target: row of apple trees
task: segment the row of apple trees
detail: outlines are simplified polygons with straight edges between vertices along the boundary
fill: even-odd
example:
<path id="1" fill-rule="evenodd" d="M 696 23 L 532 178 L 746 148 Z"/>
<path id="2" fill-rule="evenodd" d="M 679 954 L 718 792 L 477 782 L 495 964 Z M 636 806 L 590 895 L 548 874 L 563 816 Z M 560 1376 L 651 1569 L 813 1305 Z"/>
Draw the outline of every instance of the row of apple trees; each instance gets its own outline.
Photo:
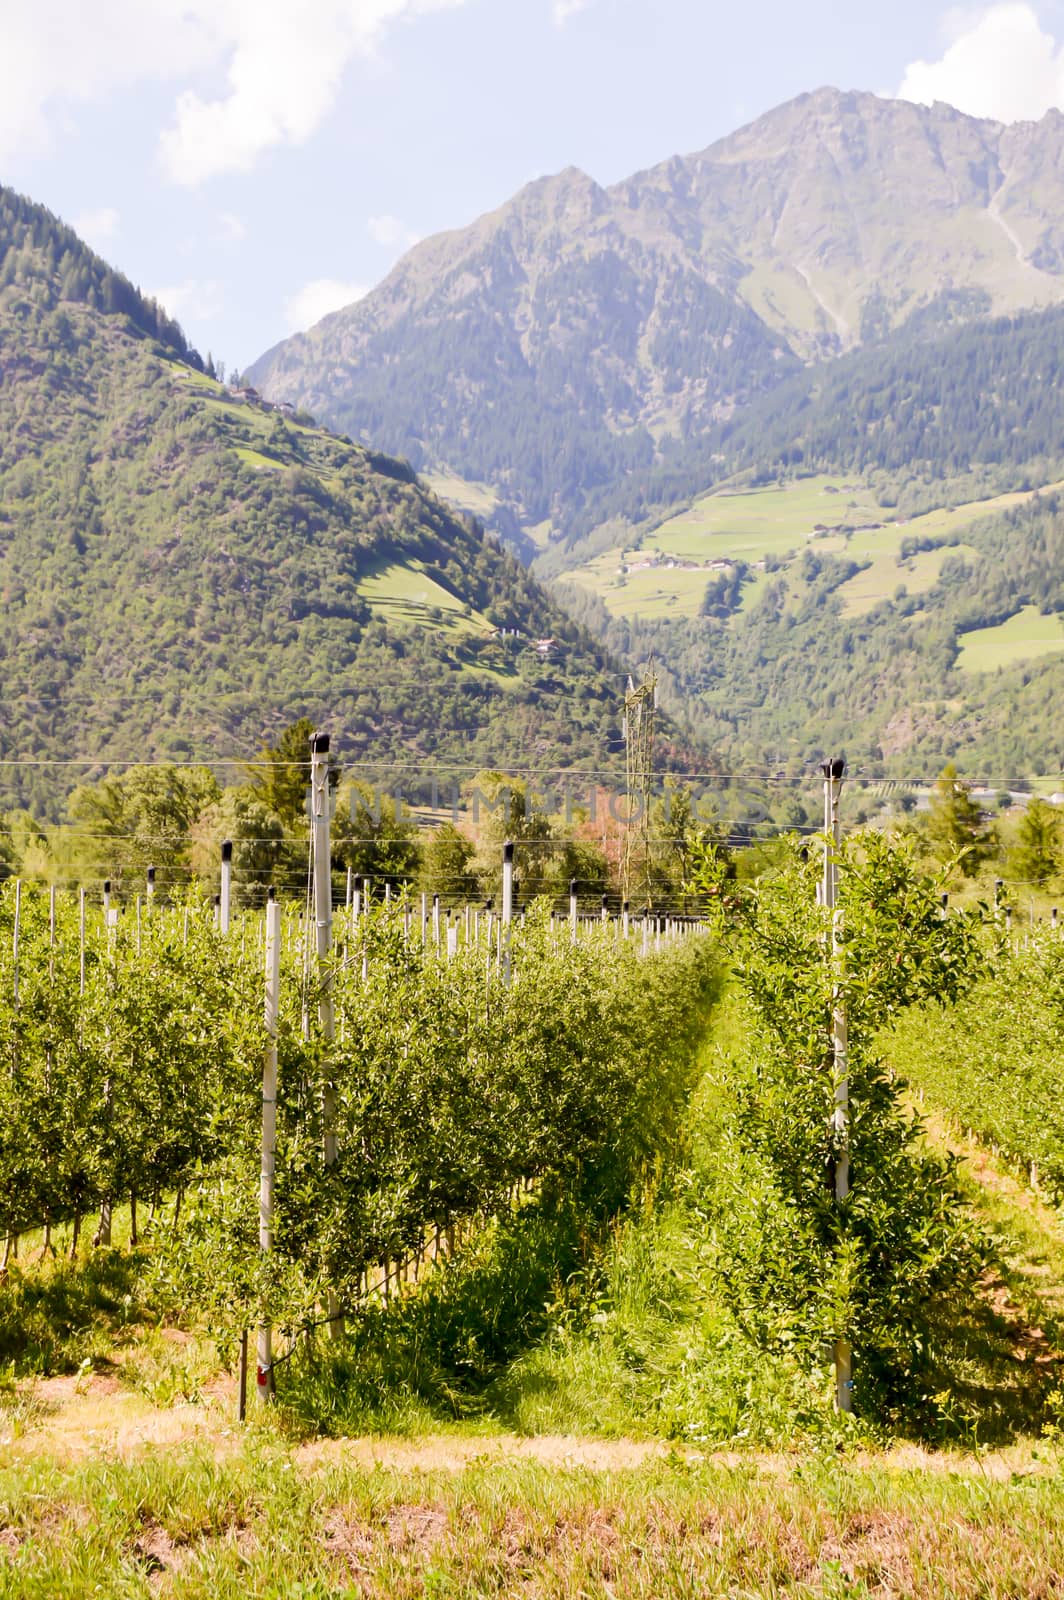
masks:
<path id="1" fill-rule="evenodd" d="M 495 952 L 473 942 L 451 955 L 406 934 L 400 912 L 381 907 L 338 942 L 328 972 L 336 1016 L 334 1040 L 326 1043 L 315 1024 L 321 977 L 296 940 L 286 940 L 282 963 L 275 1248 L 264 1268 L 257 1243 L 264 1027 L 262 929 L 254 922 L 225 937 L 205 902 L 123 919 L 110 930 L 94 917 L 83 941 L 76 904 L 61 898 L 52 920 L 46 894 L 22 886 L 15 941 L 15 885 L 0 889 L 0 1234 L 75 1224 L 133 1198 L 143 1231 L 179 1239 L 183 1290 L 234 1319 L 298 1314 L 317 1303 L 326 1284 L 343 1302 L 355 1302 L 370 1264 L 403 1258 L 435 1227 L 490 1211 L 522 1185 L 605 1209 L 620 1203 L 638 1169 L 682 1130 L 682 1112 L 717 970 L 712 940 L 692 936 L 645 955 L 610 928 L 591 929 L 574 945 L 539 914 L 514 929 L 510 983 L 504 983 Z M 323 1109 L 328 1091 L 335 1100 L 336 1162 L 325 1167 Z"/>

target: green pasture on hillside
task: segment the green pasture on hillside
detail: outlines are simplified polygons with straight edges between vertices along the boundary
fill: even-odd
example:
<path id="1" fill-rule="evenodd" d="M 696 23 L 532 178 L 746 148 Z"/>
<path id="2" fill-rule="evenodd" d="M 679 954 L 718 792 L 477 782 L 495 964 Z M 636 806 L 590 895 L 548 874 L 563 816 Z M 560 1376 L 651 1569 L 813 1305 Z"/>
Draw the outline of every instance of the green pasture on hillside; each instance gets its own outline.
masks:
<path id="1" fill-rule="evenodd" d="M 866 488 L 855 480 L 820 475 L 773 486 L 739 491 L 721 491 L 702 498 L 688 510 L 668 520 L 646 537 L 644 547 L 691 559 L 739 558 L 752 563 L 768 555 L 782 557 L 800 548 L 818 527 L 854 526 L 881 521 L 891 514 L 884 512 Z"/>
<path id="2" fill-rule="evenodd" d="M 441 627 L 468 635 L 491 633 L 491 625 L 482 614 L 467 609 L 463 601 L 431 576 L 420 561 L 412 560 L 408 562 L 391 561 L 379 563 L 359 581 L 358 592 L 377 614 L 393 625 Z"/>
<path id="3" fill-rule="evenodd" d="M 421 475 L 422 480 L 437 496 L 450 504 L 480 517 L 489 517 L 498 505 L 497 497 L 488 485 L 464 479 L 455 473 L 443 469 Z"/>
<path id="4" fill-rule="evenodd" d="M 839 588 L 845 616 L 862 615 L 903 587 L 911 594 L 922 594 L 933 588 L 949 553 L 976 554 L 972 547 L 961 542 L 961 534 L 979 519 L 1000 513 L 1057 488 L 1001 494 L 982 500 L 944 506 L 902 521 L 891 508 L 880 506 L 867 486 L 843 477 L 821 475 L 756 489 L 708 494 L 642 538 L 642 551 L 702 563 L 697 569 L 659 568 L 621 575 L 620 564 L 640 560 L 640 553 L 615 547 L 595 557 L 566 576 L 599 596 L 613 615 L 688 618 L 698 614 L 708 578 L 708 564 L 715 560 L 740 560 L 752 565 L 766 558 L 788 563 L 805 550 L 871 564 Z M 747 611 L 757 602 L 765 582 L 760 572 L 745 587 L 740 610 Z M 904 540 L 941 540 L 935 549 L 900 560 Z"/>
<path id="5" fill-rule="evenodd" d="M 1064 626 L 1059 615 L 1042 615 L 1034 605 L 1025 607 L 997 626 L 969 631 L 961 636 L 957 667 L 971 673 L 989 672 L 1015 663 L 1064 650 Z"/>
<path id="6" fill-rule="evenodd" d="M 860 615 L 870 610 L 884 599 L 892 596 L 900 585 L 911 595 L 924 594 L 937 583 L 943 564 L 953 554 L 977 555 L 969 545 L 944 546 L 928 551 L 922 551 L 904 560 L 900 559 L 900 538 L 887 539 L 886 534 L 896 534 L 899 530 L 884 530 L 884 539 L 888 547 L 873 554 L 871 564 L 840 587 L 838 591 L 845 615 Z M 859 556 L 855 551 L 855 559 L 866 559 L 863 554 Z"/>
<path id="7" fill-rule="evenodd" d="M 235 453 L 244 464 L 260 470 L 265 469 L 279 471 L 283 469 L 284 464 L 275 458 L 248 446 L 239 445 L 234 447 Z"/>
<path id="8" fill-rule="evenodd" d="M 625 573 L 620 572 L 621 565 L 640 558 L 640 553 L 613 549 L 596 557 L 585 566 L 566 574 L 566 578 L 598 595 L 611 613 L 618 617 L 633 616 L 689 618 L 699 614 L 709 574 L 703 568 L 693 569 L 658 567 Z"/>

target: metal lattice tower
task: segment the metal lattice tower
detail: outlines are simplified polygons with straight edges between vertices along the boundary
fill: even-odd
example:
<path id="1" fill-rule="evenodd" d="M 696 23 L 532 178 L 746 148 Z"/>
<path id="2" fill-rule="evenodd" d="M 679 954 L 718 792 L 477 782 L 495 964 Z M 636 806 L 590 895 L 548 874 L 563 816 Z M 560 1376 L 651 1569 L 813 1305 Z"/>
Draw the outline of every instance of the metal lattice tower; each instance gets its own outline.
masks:
<path id="1" fill-rule="evenodd" d="M 626 747 L 626 781 L 627 813 L 622 870 L 623 899 L 627 901 L 633 900 L 633 890 L 643 887 L 648 904 L 650 897 L 650 815 L 653 745 L 656 704 L 656 676 L 651 665 L 646 670 L 638 688 L 629 675 L 624 703 L 623 734 Z"/>

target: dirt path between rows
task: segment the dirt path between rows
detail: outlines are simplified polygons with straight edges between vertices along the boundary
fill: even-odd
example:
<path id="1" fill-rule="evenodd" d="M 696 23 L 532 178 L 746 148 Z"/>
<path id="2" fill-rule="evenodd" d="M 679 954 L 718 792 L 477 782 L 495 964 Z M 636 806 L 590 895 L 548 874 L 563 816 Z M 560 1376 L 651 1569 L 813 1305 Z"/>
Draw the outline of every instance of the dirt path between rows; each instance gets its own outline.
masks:
<path id="1" fill-rule="evenodd" d="M 57 1377 L 22 1387 L 24 1422 L 15 1430 L 0 1411 L 0 1450 L 8 1462 L 45 1458 L 70 1466 L 93 1460 L 129 1460 L 158 1451 L 205 1450 L 221 1460 L 242 1450 L 249 1433 L 235 1421 L 234 1395 L 229 1385 L 220 1385 L 204 1402 L 159 1408 L 109 1376 Z M 701 1451 L 666 1440 L 580 1436 L 446 1433 L 409 1438 L 377 1436 L 315 1440 L 289 1445 L 292 1464 L 308 1472 L 338 1467 L 411 1473 L 456 1472 L 522 1462 L 565 1471 L 626 1472 L 668 1459 L 787 1478 L 808 1455 L 721 1449 Z M 903 1444 L 881 1454 L 863 1452 L 847 1459 L 852 1467 L 887 1468 L 901 1472 L 960 1473 L 1003 1481 L 1014 1475 L 1056 1470 L 1048 1459 L 1034 1459 L 1028 1444 L 976 1456 Z"/>

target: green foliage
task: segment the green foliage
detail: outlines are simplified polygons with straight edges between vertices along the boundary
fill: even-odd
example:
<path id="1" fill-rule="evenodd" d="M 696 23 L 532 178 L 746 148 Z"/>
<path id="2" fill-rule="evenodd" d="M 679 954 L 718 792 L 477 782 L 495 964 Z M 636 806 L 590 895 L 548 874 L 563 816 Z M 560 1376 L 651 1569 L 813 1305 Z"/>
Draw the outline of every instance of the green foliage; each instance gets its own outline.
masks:
<path id="1" fill-rule="evenodd" d="M 386 883 L 396 887 L 416 878 L 421 859 L 417 826 L 396 798 L 384 796 L 366 783 L 352 782 L 340 788 L 335 816 L 333 855 L 334 863 L 350 868 L 355 875 L 370 880 L 381 894 Z"/>
<path id="2" fill-rule="evenodd" d="M 707 941 L 690 941 L 644 961 L 610 929 L 594 930 L 575 947 L 555 935 L 545 908 L 513 933 L 513 982 L 505 986 L 482 945 L 463 946 L 452 959 L 405 936 L 401 908 L 382 908 L 341 929 L 333 976 L 337 1023 L 335 1043 L 304 1037 L 303 1016 L 317 1001 L 303 964 L 304 928 L 288 915 L 282 994 L 276 1250 L 266 1261 L 257 1247 L 261 1063 L 261 922 L 244 920 L 227 938 L 217 931 L 204 901 L 122 917 L 108 929 L 92 911 L 82 958 L 77 905 L 60 897 L 53 944 L 48 896 L 23 887 L 19 904 L 18 983 L 14 961 L 15 886 L 0 889 L 0 1235 L 77 1219 L 105 1200 L 134 1195 L 152 1202 L 184 1190 L 153 1237 L 153 1279 L 164 1304 L 198 1312 L 226 1337 L 267 1313 L 275 1320 L 310 1318 L 327 1283 L 357 1310 L 368 1266 L 412 1254 L 432 1228 L 506 1209 L 515 1186 L 534 1183 L 546 1209 L 573 1205 L 596 1217 L 622 1206 L 637 1172 L 681 1138 L 683 1110 L 715 971 Z M 327 1169 L 322 1160 L 325 1092 L 335 1095 L 339 1159 Z"/>
<path id="3" fill-rule="evenodd" d="M 84 305 L 107 317 L 121 317 L 136 333 L 146 336 L 199 371 L 204 368 L 200 356 L 188 344 L 178 324 L 154 300 L 150 300 L 86 246 L 70 228 L 40 206 L 0 186 L 0 292 L 7 291 L 16 304 L 23 294 L 56 313 L 56 329 L 63 331 L 61 303 Z"/>
<path id="4" fill-rule="evenodd" d="M 964 527 L 965 550 L 947 555 L 934 586 L 921 596 L 896 594 L 860 615 L 846 614 L 840 592 L 853 563 L 825 555 L 815 573 L 795 563 L 762 580 L 753 602 L 729 619 L 667 620 L 610 617 L 594 604 L 581 606 L 575 584 L 566 586 L 566 603 L 622 660 L 656 661 L 668 669 L 668 692 L 683 709 L 693 736 L 724 753 L 734 765 L 789 765 L 796 750 L 843 748 L 871 773 L 911 778 L 936 772 L 953 760 L 961 773 L 999 784 L 1064 769 L 1064 752 L 1056 710 L 1064 677 L 1064 658 L 1059 654 L 1018 660 L 993 672 L 974 675 L 958 665 L 960 646 L 968 630 L 1001 624 L 1030 605 L 1047 617 L 1064 607 L 1064 516 L 1058 494 L 1048 493 Z"/>
<path id="5" fill-rule="evenodd" d="M 421 868 L 421 886 L 427 894 L 439 893 L 443 905 L 469 903 L 478 894 L 479 884 L 471 866 L 475 850 L 473 842 L 453 824 L 445 823 L 433 829 L 422 851 Z"/>
<path id="6" fill-rule="evenodd" d="M 189 835 L 193 824 L 207 808 L 218 803 L 221 791 L 210 769 L 157 764 L 131 766 L 95 784 L 81 784 L 71 794 L 69 806 L 79 857 L 87 873 L 112 880 L 117 892 L 143 882 L 147 866 L 156 865 L 161 886 L 165 879 L 183 878 L 188 865 Z"/>
<path id="7" fill-rule="evenodd" d="M 151 1198 L 184 1183 L 201 1162 L 210 1163 L 228 1148 L 233 1119 L 251 1087 L 246 1065 L 258 1056 L 261 1035 L 252 970 L 241 964 L 235 942 L 222 943 L 203 901 L 192 899 L 186 913 L 126 912 L 108 934 L 93 915 L 85 952 L 85 993 L 81 993 L 81 950 L 77 907 L 64 897 L 58 904 L 53 945 L 47 896 L 22 889 L 16 1002 L 14 947 L 14 889 L 9 884 L 0 895 L 0 1055 L 0 1232 L 13 1232 L 82 1215 L 95 1203 L 134 1192 Z"/>
<path id="8" fill-rule="evenodd" d="M 1064 940 L 1045 928 L 1020 950 L 1003 949 L 994 966 L 955 1007 L 932 1002 L 901 1020 L 889 1042 L 890 1057 L 902 1071 L 960 1126 L 973 1131 L 1026 1175 L 1033 1165 L 1038 1184 L 1059 1203 L 1064 1201 L 1064 1101 L 1061 1094 L 1061 1040 L 1064 1035 Z"/>
<path id="9" fill-rule="evenodd" d="M 261 907 L 265 902 L 268 887 L 279 884 L 291 854 L 281 819 L 249 789 L 233 788 L 224 791 L 220 800 L 206 808 L 197 819 L 189 852 L 189 865 L 196 876 L 213 891 L 218 887 L 220 876 L 220 851 L 223 841 L 232 842 L 232 903 L 238 907 Z"/>
<path id="10" fill-rule="evenodd" d="M 285 728 L 276 742 L 263 748 L 256 761 L 247 768 L 251 787 L 263 804 L 277 817 L 288 834 L 305 837 L 309 829 L 307 802 L 311 771 L 311 739 L 316 730 L 313 722 L 304 716 Z M 334 787 L 338 776 L 334 757 L 330 755 L 330 781 Z"/>
<path id="11" fill-rule="evenodd" d="M 940 775 L 931 794 L 927 834 L 932 847 L 943 864 L 951 867 L 955 864 L 967 875 L 973 875 L 982 863 L 994 853 L 996 844 L 993 828 L 985 823 L 981 810 L 971 797 L 971 786 L 961 781 L 953 764 L 949 762 Z"/>
<path id="12" fill-rule="evenodd" d="M 979 959 L 976 919 L 966 915 L 942 918 L 935 882 L 919 874 L 906 851 L 868 833 L 846 846 L 842 856 L 841 945 L 833 949 L 831 915 L 814 904 L 816 867 L 798 859 L 753 890 L 737 971 L 746 999 L 744 1050 L 720 1085 L 726 1104 L 719 1169 L 705 1200 L 706 1223 L 715 1240 L 715 1267 L 723 1292 L 749 1338 L 770 1349 L 794 1349 L 812 1363 L 839 1337 L 851 1341 L 855 1352 L 855 1405 L 867 1415 L 900 1415 L 926 1401 L 935 1300 L 975 1280 L 981 1256 L 949 1167 L 920 1146 L 918 1125 L 903 1108 L 903 1084 L 887 1071 L 875 1048 L 875 1035 L 886 1020 L 931 995 L 955 997 L 972 981 Z M 833 1051 L 833 1018 L 841 1008 L 848 1019 L 848 1116 L 841 1125 L 836 1111 L 840 1081 Z M 850 1196 L 836 1200 L 835 1171 L 845 1152 L 850 1166 Z"/>
<path id="13" fill-rule="evenodd" d="M 603 728 L 617 721 L 605 654 L 478 525 L 453 515 L 396 464 L 326 432 L 233 397 L 134 321 L 101 308 L 93 291 L 66 298 L 60 269 L 69 236 L 47 213 L 0 192 L 0 250 L 11 269 L 0 276 L 0 548 L 4 601 L 0 617 L 0 668 L 7 704 L 20 710 L 0 726 L 0 758 L 116 760 L 244 759 L 301 720 L 343 731 L 343 755 L 413 786 L 431 759 L 482 765 L 489 757 L 523 759 L 533 740 L 544 762 L 602 761 Z M 401 625 L 375 615 L 360 591 L 363 577 L 390 562 L 416 567 L 494 627 L 519 631 L 504 638 L 424 623 Z M 57 819 L 69 784 L 92 768 L 28 766 L 3 768 L 0 806 L 31 806 L 40 819 Z M 302 819 L 302 794 L 260 795 L 287 830 Z M 540 662 L 529 641 L 550 636 L 558 642 L 553 660 Z"/>
<path id="14" fill-rule="evenodd" d="M 711 955 L 698 940 L 644 964 L 630 945 L 619 949 L 611 929 L 579 941 L 557 940 L 544 913 L 514 933 L 513 982 L 505 987 L 474 944 L 443 961 L 405 941 L 398 915 L 382 910 L 360 923 L 357 941 L 337 973 L 338 1048 L 332 1052 L 300 1051 L 290 1041 L 282 1071 L 279 1247 L 313 1283 L 330 1281 L 347 1300 L 357 1300 L 362 1273 L 372 1262 L 409 1256 L 430 1227 L 477 1213 L 493 1214 L 518 1182 L 534 1181 L 545 1199 L 566 1197 L 598 1213 L 621 1206 L 639 1166 L 678 1137 L 703 1010 L 714 981 Z M 328 1082 L 337 1094 L 338 1162 L 327 1170 L 320 1161 L 322 1096 Z"/>
<path id="15" fill-rule="evenodd" d="M 1056 807 L 1038 798 L 1032 798 L 1027 804 L 1019 821 L 1015 845 L 1012 854 L 1012 863 L 1016 876 L 1023 882 L 1044 886 L 1064 869 L 1064 819 Z"/>
<path id="16" fill-rule="evenodd" d="M 54 1259 L 23 1266 L 10 1263 L 0 1289 L 0 1360 L 19 1374 L 36 1373 L 76 1372 L 100 1359 L 110 1359 L 115 1338 L 147 1318 L 143 1297 L 145 1260 L 141 1253 L 102 1249 L 76 1265 Z"/>

